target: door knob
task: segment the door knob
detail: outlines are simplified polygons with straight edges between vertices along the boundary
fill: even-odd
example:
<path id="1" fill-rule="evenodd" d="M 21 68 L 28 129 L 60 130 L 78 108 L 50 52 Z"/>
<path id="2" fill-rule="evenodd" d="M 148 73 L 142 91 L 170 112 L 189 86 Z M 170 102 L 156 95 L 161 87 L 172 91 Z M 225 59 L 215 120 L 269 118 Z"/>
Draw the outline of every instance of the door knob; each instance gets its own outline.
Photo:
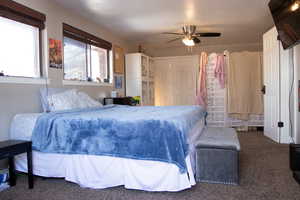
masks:
<path id="1" fill-rule="evenodd" d="M 264 85 L 261 90 L 261 91 L 264 95 L 266 92 L 266 86 Z"/>

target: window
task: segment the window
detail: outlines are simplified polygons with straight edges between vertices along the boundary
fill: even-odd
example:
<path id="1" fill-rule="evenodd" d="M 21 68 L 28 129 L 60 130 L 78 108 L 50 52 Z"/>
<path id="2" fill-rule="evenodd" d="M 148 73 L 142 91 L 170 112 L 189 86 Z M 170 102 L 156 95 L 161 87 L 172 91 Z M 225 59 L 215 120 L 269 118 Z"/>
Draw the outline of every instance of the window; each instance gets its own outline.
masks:
<path id="1" fill-rule="evenodd" d="M 87 80 L 87 64 L 86 57 L 87 59 L 86 52 L 86 44 L 82 42 L 74 40 L 70 38 L 64 37 L 64 78 L 70 80 Z"/>
<path id="2" fill-rule="evenodd" d="M 11 76 L 40 77 L 39 58 L 39 32 L 38 28 L 34 27 L 1 17 L 0 18 L 0 24 L 1 30 L 6 30 L 0 32 L 0 67 L 0 71 L 4 73 L 4 75 Z"/>
<path id="3" fill-rule="evenodd" d="M 9 0 L 1 0 L 0 3 L 0 62 L 0 68 L 1 76 L 8 76 L 31 77 L 41 77 L 41 64 L 40 60 L 41 54 L 40 52 L 41 48 L 41 44 L 40 39 L 41 31 L 44 27 L 45 15 L 31 9 L 22 5 Z"/>
<path id="4" fill-rule="evenodd" d="M 107 83 L 111 83 L 110 76 L 110 57 L 112 45 L 108 42 L 97 37 L 66 24 L 63 24 L 64 40 L 64 79 L 69 80 L 89 81 L 94 82 Z"/>

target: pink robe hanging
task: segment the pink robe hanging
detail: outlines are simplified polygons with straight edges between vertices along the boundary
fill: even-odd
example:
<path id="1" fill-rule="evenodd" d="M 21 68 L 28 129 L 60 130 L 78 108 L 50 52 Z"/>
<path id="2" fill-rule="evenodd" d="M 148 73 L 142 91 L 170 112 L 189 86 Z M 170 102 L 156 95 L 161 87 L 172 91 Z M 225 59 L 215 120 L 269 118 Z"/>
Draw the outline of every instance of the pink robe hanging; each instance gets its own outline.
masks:
<path id="1" fill-rule="evenodd" d="M 225 87 L 225 62 L 224 55 L 219 55 L 217 56 L 217 60 L 216 62 L 214 74 L 215 78 L 217 78 L 219 82 L 221 89 L 224 89 Z"/>
<path id="2" fill-rule="evenodd" d="M 208 63 L 208 58 L 207 53 L 203 52 L 202 51 L 200 58 L 199 76 L 198 81 L 197 93 L 196 100 L 196 104 L 200 105 L 204 107 L 207 107 L 207 96 L 206 79 L 206 67 Z"/>

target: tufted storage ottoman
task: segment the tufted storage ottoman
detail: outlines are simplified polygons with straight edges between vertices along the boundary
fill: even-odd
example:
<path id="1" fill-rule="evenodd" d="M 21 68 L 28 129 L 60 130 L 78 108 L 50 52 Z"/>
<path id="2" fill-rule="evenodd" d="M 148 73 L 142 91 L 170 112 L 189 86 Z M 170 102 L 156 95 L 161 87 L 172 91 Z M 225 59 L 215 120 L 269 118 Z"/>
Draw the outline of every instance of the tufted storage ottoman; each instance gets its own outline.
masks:
<path id="1" fill-rule="evenodd" d="M 221 128 L 207 127 L 203 132 L 196 144 L 196 179 L 198 182 L 217 183 L 239 185 L 239 156 L 240 146 L 237 134 L 235 130 L 231 128 Z"/>

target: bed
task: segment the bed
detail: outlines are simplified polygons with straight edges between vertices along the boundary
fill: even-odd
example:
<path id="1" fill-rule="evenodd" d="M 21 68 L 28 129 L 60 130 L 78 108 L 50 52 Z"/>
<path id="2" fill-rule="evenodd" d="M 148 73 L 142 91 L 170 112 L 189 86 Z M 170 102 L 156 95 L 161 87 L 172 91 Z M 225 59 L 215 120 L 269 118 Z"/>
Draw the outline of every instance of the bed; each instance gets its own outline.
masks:
<path id="1" fill-rule="evenodd" d="M 205 110 L 198 106 L 142 107 L 119 106 L 111 105 L 97 108 L 81 109 L 77 109 L 69 111 L 46 113 L 20 114 L 16 115 L 11 124 L 11 139 L 33 140 L 33 171 L 35 175 L 46 177 L 64 178 L 65 180 L 76 183 L 83 187 L 99 189 L 123 185 L 126 189 L 135 189 L 149 191 L 179 191 L 190 188 L 196 183 L 194 177 L 194 143 L 201 134 L 204 126 L 204 122 Z M 91 141 L 97 141 L 95 146 L 99 146 L 98 141 L 103 141 L 108 138 L 93 138 L 93 140 L 88 140 L 88 148 L 83 148 L 81 152 L 76 149 L 76 152 L 61 149 L 51 148 L 62 145 L 61 140 L 52 139 L 65 134 L 67 130 L 61 131 L 63 127 L 71 127 L 76 126 L 76 130 L 79 130 L 77 124 L 83 121 L 94 121 L 101 125 L 105 119 L 113 122 L 113 127 L 117 126 L 119 131 L 114 131 L 121 137 L 125 134 L 137 133 L 140 137 L 141 128 L 144 128 L 144 137 L 148 134 L 155 148 L 163 147 L 160 151 L 166 151 L 167 158 L 148 153 L 142 154 L 145 150 L 138 150 L 128 151 L 131 155 L 125 154 L 118 154 L 112 155 L 111 152 L 115 151 L 124 151 L 121 147 L 125 146 L 127 150 L 134 146 L 134 142 L 127 146 L 122 139 L 117 145 L 122 146 L 108 151 L 100 152 L 101 146 L 94 152 L 90 152 Z M 16 170 L 23 172 L 27 172 L 26 155 L 21 155 L 15 158 Z M 170 135 L 164 140 L 166 144 L 158 143 L 163 139 L 150 136 L 159 129 L 165 128 L 170 129 Z M 175 152 L 181 152 L 184 147 L 189 148 L 185 151 L 183 160 L 176 154 L 175 159 L 170 159 L 173 146 L 176 146 Z M 159 123 L 152 127 L 152 131 L 144 124 L 141 126 L 135 126 L 140 120 L 147 124 L 159 121 Z M 57 123 L 56 132 L 51 135 L 50 132 L 46 133 L 48 121 L 52 122 L 48 124 L 52 129 Z M 172 137 L 176 138 L 179 134 L 180 141 L 187 142 L 180 145 L 167 142 L 173 141 Z M 165 127 L 167 124 L 172 124 L 178 132 L 174 136 L 170 127 Z M 67 121 L 71 124 L 60 124 L 56 121 Z M 113 141 L 117 139 L 113 138 L 109 142 Z M 43 119 L 45 123 L 41 126 Z M 131 129 L 127 132 L 123 130 Z M 147 142 L 143 144 L 147 147 Z M 157 142 L 159 146 L 155 146 Z M 161 133 L 162 136 L 166 133 Z"/>

